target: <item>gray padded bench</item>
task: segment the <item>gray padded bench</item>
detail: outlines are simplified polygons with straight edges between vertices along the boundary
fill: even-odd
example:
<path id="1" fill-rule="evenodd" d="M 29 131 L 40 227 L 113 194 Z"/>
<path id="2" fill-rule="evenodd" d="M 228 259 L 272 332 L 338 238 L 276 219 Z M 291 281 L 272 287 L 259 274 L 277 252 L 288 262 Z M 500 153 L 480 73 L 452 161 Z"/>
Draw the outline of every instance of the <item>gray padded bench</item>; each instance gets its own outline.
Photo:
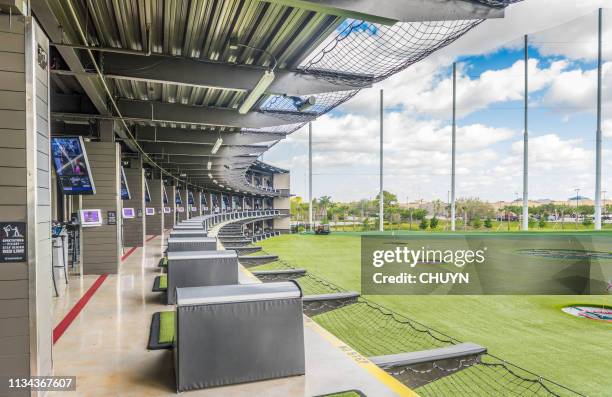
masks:
<path id="1" fill-rule="evenodd" d="M 167 243 L 167 252 L 187 251 L 217 250 L 217 239 L 213 237 L 169 237 Z"/>
<path id="2" fill-rule="evenodd" d="M 179 225 L 175 225 L 173 228 L 173 230 L 205 230 L 203 226 L 204 225 L 196 224 L 184 224 Z"/>
<path id="3" fill-rule="evenodd" d="M 302 305 L 302 292 L 295 282 L 277 282 L 279 283 L 251 284 L 189 288 L 178 288 L 176 314 L 177 328 L 174 353 L 177 392 L 305 374 L 305 362 Z"/>
<path id="4" fill-rule="evenodd" d="M 214 251 L 176 251 L 168 252 L 167 283 L 167 304 L 174 304 L 176 300 L 175 288 L 239 284 L 239 267 L 236 252 L 227 250 L 219 251 Z"/>
<path id="5" fill-rule="evenodd" d="M 171 231 L 170 233 L 170 237 L 207 237 L 207 232 L 203 229 L 199 228 L 201 229 L 176 229 Z"/>

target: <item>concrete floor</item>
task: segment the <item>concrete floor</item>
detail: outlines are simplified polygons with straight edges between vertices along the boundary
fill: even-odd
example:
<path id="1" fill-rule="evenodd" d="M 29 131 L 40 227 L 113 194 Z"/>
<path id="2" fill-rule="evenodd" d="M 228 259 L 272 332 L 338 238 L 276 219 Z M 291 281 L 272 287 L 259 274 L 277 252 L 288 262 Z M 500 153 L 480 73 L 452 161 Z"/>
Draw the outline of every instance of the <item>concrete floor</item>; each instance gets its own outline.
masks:
<path id="1" fill-rule="evenodd" d="M 161 302 L 161 294 L 151 292 L 154 277 L 161 273 L 157 265 L 162 253 L 162 238 L 156 237 L 134 252 L 121 265 L 119 274 L 109 276 L 53 348 L 54 369 L 55 375 L 76 376 L 77 392 L 53 392 L 53 396 L 164 396 L 175 395 L 172 352 L 167 350 L 150 351 L 146 349 L 151 318 L 154 312 L 172 309 Z M 359 389 L 368 396 L 416 396 L 413 392 L 362 357 L 305 316 L 306 375 L 294 377 L 184 393 L 190 396 L 243 396 L 247 397 L 262 396 L 311 396 L 351 389 Z M 62 285 L 63 295 L 55 299 L 54 312 L 55 325 L 59 322 L 94 282 L 98 276 L 72 276 L 68 286 Z M 245 274 L 244 281 L 250 278 Z"/>

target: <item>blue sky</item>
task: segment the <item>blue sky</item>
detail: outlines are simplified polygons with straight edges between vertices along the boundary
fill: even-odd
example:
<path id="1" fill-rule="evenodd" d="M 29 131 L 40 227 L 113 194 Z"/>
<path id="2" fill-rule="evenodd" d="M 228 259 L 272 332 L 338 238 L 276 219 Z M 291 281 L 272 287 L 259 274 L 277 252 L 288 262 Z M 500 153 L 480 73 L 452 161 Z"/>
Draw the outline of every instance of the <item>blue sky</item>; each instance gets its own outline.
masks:
<path id="1" fill-rule="evenodd" d="M 330 195 L 337 200 L 355 200 L 374 197 L 378 188 L 378 89 L 385 89 L 385 186 L 403 201 L 440 199 L 446 201 L 450 182 L 450 120 L 451 114 L 450 67 L 453 61 L 458 61 L 458 110 L 457 193 L 459 197 L 479 197 L 486 200 L 513 200 L 522 191 L 523 61 L 522 36 L 529 31 L 533 40 L 530 50 L 530 189 L 532 198 L 565 199 L 575 194 L 573 188 L 581 188 L 581 195 L 593 197 L 594 182 L 595 94 L 595 62 L 592 43 L 594 11 L 601 2 L 593 1 L 577 6 L 575 1 L 527 0 L 508 9 L 505 19 L 485 22 L 456 42 L 376 86 L 359 93 L 355 98 L 314 122 L 314 196 Z M 264 160 L 291 169 L 293 193 L 303 196 L 307 194 L 307 131 L 304 127 L 264 155 Z M 612 167 L 612 94 L 607 91 L 604 97 L 604 115 L 606 139 L 604 145 L 604 189 L 612 185 L 607 168 Z M 612 60 L 612 26 L 606 27 L 605 61 Z M 604 64 L 604 87 L 612 89 L 612 62 Z M 366 34 L 372 34 L 372 29 L 365 27 Z M 588 15 L 576 21 L 576 15 Z"/>

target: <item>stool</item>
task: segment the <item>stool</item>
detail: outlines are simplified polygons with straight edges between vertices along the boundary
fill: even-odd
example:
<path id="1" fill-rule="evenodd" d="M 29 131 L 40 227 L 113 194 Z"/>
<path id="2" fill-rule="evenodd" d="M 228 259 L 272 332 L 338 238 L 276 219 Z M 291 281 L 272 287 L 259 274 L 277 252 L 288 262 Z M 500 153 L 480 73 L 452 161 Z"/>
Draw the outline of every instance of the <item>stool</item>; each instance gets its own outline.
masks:
<path id="1" fill-rule="evenodd" d="M 60 268 L 64 270 L 65 283 L 68 284 L 67 271 L 67 266 L 65 254 L 65 235 L 59 235 L 53 237 L 53 242 L 52 249 L 57 249 L 61 248 L 61 255 L 62 265 L 55 264 L 53 260 L 55 256 L 52 254 L 52 279 L 56 297 L 59 295 L 55 278 L 55 274 L 54 269 L 56 268 Z M 54 243 L 58 240 L 55 240 L 59 237 L 61 241 L 61 246 Z"/>

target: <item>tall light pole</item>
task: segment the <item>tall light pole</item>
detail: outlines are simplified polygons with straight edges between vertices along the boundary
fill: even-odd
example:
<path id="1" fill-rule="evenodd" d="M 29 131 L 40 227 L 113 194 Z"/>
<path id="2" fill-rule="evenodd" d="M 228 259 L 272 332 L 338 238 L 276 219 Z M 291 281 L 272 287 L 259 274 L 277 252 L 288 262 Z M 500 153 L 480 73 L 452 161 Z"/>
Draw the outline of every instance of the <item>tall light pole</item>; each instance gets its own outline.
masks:
<path id="1" fill-rule="evenodd" d="M 308 140 L 309 144 L 308 148 L 309 168 L 309 174 L 308 178 L 309 182 L 309 195 L 308 193 L 309 201 L 309 227 L 312 232 L 313 228 L 313 222 L 312 199 L 313 201 L 312 194 L 312 122 L 309 122 L 309 130 Z"/>
<path id="2" fill-rule="evenodd" d="M 579 200 L 579 196 L 580 188 L 575 188 L 576 194 L 575 198 L 576 200 L 575 220 L 575 226 L 577 229 L 578 225 L 578 212 Z"/>
<path id="3" fill-rule="evenodd" d="M 603 9 L 600 7 L 598 14 L 598 69 L 597 73 L 598 77 L 597 86 L 597 119 L 596 142 L 596 168 L 595 199 L 595 230 L 601 230 L 601 217 L 602 213 L 601 202 L 601 182 L 602 160 L 602 131 L 601 127 L 602 105 L 602 33 Z"/>
<path id="4" fill-rule="evenodd" d="M 452 101 L 452 128 L 451 163 L 451 231 L 456 231 L 456 202 L 455 198 L 456 194 L 455 190 L 456 184 L 455 171 L 456 173 L 456 62 L 453 62 L 452 72 L 453 76 Z"/>
<path id="5" fill-rule="evenodd" d="M 380 166 L 379 173 L 380 171 L 379 180 L 380 187 L 379 196 L 379 231 L 384 231 L 384 206 L 383 202 L 384 197 L 383 190 L 383 105 L 383 91 L 381 88 L 380 93 L 380 143 Z"/>
<path id="6" fill-rule="evenodd" d="M 529 96 L 528 89 L 528 62 L 529 58 L 528 51 L 528 35 L 524 35 L 524 40 L 524 113 L 524 137 L 523 160 L 523 187 L 522 230 L 528 230 L 529 221 L 528 204 L 528 100 Z"/>

